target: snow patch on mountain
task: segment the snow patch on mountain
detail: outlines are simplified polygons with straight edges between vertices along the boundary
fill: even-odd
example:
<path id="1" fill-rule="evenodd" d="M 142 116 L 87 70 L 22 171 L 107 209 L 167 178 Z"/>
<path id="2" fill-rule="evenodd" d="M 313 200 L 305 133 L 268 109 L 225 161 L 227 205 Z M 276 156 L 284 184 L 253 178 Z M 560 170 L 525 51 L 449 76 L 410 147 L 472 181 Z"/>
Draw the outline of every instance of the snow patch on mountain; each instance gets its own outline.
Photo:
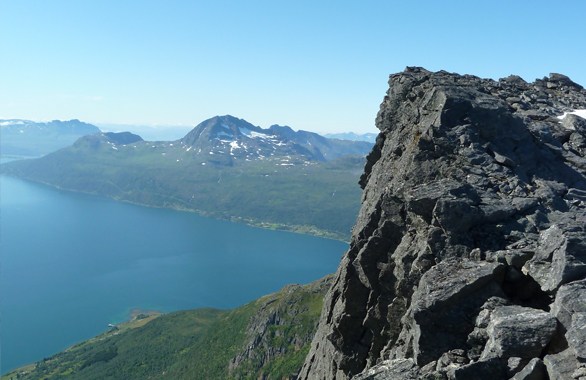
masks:
<path id="1" fill-rule="evenodd" d="M 568 114 L 572 114 L 582 118 L 586 119 L 586 109 L 579 109 L 568 112 L 564 112 L 564 114 L 556 117 L 561 120 L 565 118 Z"/>

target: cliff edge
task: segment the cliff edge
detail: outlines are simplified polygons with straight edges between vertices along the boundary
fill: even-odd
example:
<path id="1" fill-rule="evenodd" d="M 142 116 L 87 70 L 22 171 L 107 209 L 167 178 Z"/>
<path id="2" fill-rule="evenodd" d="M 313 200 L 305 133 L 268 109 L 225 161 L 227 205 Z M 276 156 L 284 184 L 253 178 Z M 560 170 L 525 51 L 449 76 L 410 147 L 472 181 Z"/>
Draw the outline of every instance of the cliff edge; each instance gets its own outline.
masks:
<path id="1" fill-rule="evenodd" d="M 341 263 L 324 303 L 320 323 L 299 378 L 304 379 L 586 379 L 586 119 L 580 116 L 586 108 L 586 90 L 559 73 L 530 84 L 515 75 L 497 81 L 443 72 L 430 72 L 421 68 L 409 68 L 392 76 L 376 122 L 380 132 L 360 182 L 364 190 L 362 204 L 349 249 Z"/>

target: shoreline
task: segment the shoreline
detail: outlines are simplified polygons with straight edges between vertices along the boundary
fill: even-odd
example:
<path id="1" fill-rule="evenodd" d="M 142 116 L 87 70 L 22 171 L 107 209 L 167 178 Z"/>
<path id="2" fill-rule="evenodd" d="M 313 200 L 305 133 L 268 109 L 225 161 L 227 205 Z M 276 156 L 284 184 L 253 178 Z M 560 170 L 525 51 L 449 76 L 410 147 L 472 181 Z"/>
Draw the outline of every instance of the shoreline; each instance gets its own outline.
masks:
<path id="1" fill-rule="evenodd" d="M 177 206 L 158 206 L 115 197 L 95 192 L 83 191 L 66 188 L 50 183 L 31 179 L 8 173 L 4 173 L 0 171 L 1 175 L 49 187 L 61 191 L 99 197 L 110 200 L 142 207 L 171 210 L 181 212 L 193 213 L 200 216 L 208 218 L 242 224 L 256 228 L 300 234 L 326 239 L 338 241 L 348 244 L 350 243 L 350 236 L 345 238 L 339 233 L 322 230 L 314 226 L 310 226 L 290 225 L 278 223 L 258 221 L 247 219 L 243 217 L 233 216 L 228 218 L 224 218 L 211 213 L 195 209 Z"/>
<path id="2" fill-rule="evenodd" d="M 77 343 L 75 343 L 61 351 L 55 353 L 47 358 L 38 360 L 32 363 L 25 364 L 16 368 L 10 370 L 4 374 L 0 373 L 0 380 L 8 380 L 17 379 L 21 376 L 24 376 L 36 369 L 38 363 L 44 361 L 52 360 L 53 357 L 61 352 L 66 352 L 78 347 L 114 336 L 126 331 L 142 327 L 153 320 L 165 314 L 166 313 L 154 310 L 147 310 L 139 308 L 132 308 L 130 311 L 129 318 L 123 322 L 105 325 L 104 331 L 95 336 Z"/>

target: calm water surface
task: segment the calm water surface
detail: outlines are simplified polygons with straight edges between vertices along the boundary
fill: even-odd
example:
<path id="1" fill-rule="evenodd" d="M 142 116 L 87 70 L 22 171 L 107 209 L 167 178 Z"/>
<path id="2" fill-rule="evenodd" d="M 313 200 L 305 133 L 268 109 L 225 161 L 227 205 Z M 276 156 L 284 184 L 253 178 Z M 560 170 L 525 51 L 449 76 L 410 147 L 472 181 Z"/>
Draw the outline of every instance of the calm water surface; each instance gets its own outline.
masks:
<path id="1" fill-rule="evenodd" d="M 105 331 L 108 323 L 118 323 L 128 318 L 134 308 L 165 311 L 203 307 L 232 308 L 279 289 L 286 284 L 310 282 L 334 271 L 346 247 L 345 243 L 302 235 L 254 228 L 238 224 L 205 218 L 189 213 L 135 206 L 96 197 L 64 192 L 0 175 L 0 294 L 1 372 L 41 359 L 80 341 Z"/>

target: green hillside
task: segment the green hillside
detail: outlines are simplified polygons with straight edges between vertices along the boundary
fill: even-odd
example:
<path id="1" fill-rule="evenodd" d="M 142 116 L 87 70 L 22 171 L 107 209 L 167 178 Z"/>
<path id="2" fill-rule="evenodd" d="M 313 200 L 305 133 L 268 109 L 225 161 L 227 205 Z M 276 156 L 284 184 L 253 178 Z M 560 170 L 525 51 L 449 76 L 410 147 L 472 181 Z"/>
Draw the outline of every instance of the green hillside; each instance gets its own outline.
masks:
<path id="1" fill-rule="evenodd" d="M 262 160 L 240 160 L 237 165 L 226 161 L 226 155 L 196 154 L 175 142 L 154 142 L 138 141 L 124 145 L 114 143 L 103 134 L 83 137 L 72 146 L 38 159 L 17 161 L 1 165 L 3 173 L 69 190 L 106 196 L 118 200 L 151 206 L 193 211 L 209 216 L 243 222 L 270 228 L 284 229 L 347 240 L 359 208 L 361 191 L 357 183 L 365 161 L 363 157 L 348 157 L 326 162 L 311 162 L 297 159 L 269 158 Z"/>
<path id="2" fill-rule="evenodd" d="M 76 345 L 63 352 L 28 366 L 13 371 L 3 376 L 1 380 L 24 379 L 113 379 L 130 380 L 139 379 L 256 379 L 263 375 L 267 379 L 279 379 L 294 376 L 300 368 L 307 353 L 320 315 L 324 295 L 331 282 L 331 276 L 307 285 L 291 285 L 277 292 L 230 311 L 203 309 L 177 312 L 157 317 L 140 315 L 130 322 L 90 340 Z"/>

